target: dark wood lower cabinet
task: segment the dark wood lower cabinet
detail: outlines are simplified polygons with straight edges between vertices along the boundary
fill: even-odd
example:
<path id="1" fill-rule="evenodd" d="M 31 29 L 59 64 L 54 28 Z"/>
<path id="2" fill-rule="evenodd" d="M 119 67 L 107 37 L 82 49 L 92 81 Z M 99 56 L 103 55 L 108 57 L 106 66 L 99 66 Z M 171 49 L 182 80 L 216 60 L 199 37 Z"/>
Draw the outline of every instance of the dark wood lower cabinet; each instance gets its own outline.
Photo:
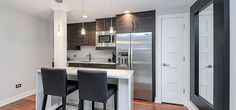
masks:
<path id="1" fill-rule="evenodd" d="M 77 63 L 69 63 L 69 67 L 83 67 L 83 64 Z"/>
<path id="2" fill-rule="evenodd" d="M 75 63 L 69 63 L 69 67 L 78 67 L 91 68 L 98 68 L 111 69 L 116 69 L 116 65 L 104 64 L 89 64 Z"/>

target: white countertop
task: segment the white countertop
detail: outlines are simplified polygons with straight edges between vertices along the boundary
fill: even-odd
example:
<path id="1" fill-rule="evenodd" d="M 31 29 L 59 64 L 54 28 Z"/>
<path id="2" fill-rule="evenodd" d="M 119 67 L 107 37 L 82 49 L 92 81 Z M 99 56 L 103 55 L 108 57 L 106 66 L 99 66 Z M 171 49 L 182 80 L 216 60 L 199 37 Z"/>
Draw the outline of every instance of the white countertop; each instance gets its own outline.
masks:
<path id="1" fill-rule="evenodd" d="M 102 64 L 111 65 L 115 65 L 117 64 L 113 62 L 109 62 L 95 61 L 89 61 L 91 62 L 83 61 L 66 61 L 69 63 L 74 63 L 87 64 Z"/>
<path id="2" fill-rule="evenodd" d="M 77 70 L 89 70 L 94 71 L 92 70 L 99 71 L 107 71 L 107 77 L 110 78 L 125 79 L 131 79 L 133 75 L 134 71 L 133 70 L 129 70 L 113 69 L 108 69 L 92 68 L 88 68 L 72 67 L 66 67 L 65 69 L 67 70 L 67 74 L 70 75 L 77 75 Z M 41 71 L 39 70 L 36 72 L 41 73 Z"/>

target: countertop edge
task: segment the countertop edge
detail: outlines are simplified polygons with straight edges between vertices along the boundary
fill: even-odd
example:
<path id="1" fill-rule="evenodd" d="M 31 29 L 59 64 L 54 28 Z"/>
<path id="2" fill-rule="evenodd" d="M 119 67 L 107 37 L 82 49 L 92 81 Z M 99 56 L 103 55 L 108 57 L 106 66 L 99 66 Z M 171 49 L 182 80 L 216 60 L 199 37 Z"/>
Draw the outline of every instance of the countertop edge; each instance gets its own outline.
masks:
<path id="1" fill-rule="evenodd" d="M 61 69 L 66 69 L 67 71 L 67 75 L 76 75 L 77 73 L 73 71 L 76 71 L 80 69 L 83 70 L 99 70 L 104 71 L 104 70 L 108 72 L 108 77 L 109 78 L 125 79 L 126 79 L 130 80 L 133 76 L 134 72 L 133 70 L 128 70 L 114 69 L 108 69 L 94 68 L 90 69 L 92 68 L 81 68 L 71 67 L 67 67 L 65 68 L 58 68 Z M 117 71 L 118 73 L 118 74 L 122 72 L 125 72 L 127 73 L 123 75 L 115 75 L 109 74 L 109 72 L 111 72 L 112 71 Z M 35 71 L 39 74 L 41 74 L 41 70 L 39 70 Z M 119 72 L 120 70 L 121 72 Z M 74 72 L 71 72 L 72 71 Z"/>

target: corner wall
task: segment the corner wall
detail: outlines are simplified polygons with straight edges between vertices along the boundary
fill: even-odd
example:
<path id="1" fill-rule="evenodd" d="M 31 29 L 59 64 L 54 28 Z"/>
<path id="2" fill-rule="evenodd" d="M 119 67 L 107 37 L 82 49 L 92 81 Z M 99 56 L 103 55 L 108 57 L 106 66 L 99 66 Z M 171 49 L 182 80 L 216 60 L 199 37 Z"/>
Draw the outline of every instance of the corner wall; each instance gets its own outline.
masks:
<path id="1" fill-rule="evenodd" d="M 51 62 L 53 57 L 53 24 L 43 20 L 36 18 L 32 16 L 5 6 L 0 5 L 0 48 L 0 85 L 1 89 L 0 96 L 0 106 L 4 105 L 21 98 L 34 93 L 35 87 L 35 78 L 36 70 L 40 69 L 40 67 L 45 66 L 51 66 Z M 23 84 L 21 88 L 15 89 L 15 85 L 19 83 Z"/>
<path id="2" fill-rule="evenodd" d="M 236 85 L 235 87 L 236 81 L 236 67 L 235 69 L 236 65 L 236 43 L 235 45 L 236 39 L 236 12 L 235 14 L 236 6 L 236 0 L 230 0 L 230 110 L 235 110 L 236 108 Z"/>

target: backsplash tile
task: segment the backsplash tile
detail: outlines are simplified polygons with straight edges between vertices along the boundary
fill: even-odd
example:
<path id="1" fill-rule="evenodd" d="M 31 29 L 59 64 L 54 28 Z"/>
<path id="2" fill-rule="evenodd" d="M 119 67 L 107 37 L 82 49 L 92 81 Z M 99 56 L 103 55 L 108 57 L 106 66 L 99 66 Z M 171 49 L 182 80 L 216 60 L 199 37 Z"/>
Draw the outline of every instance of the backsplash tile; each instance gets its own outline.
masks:
<path id="1" fill-rule="evenodd" d="M 69 59 L 73 61 L 77 60 L 79 61 L 84 60 L 88 60 L 87 54 L 88 55 L 90 52 L 92 56 L 92 61 L 106 61 L 109 59 L 107 58 L 112 58 L 112 52 L 115 52 L 111 50 L 95 50 L 96 47 L 94 46 L 81 46 L 81 50 L 68 50 L 67 52 L 67 56 Z"/>

